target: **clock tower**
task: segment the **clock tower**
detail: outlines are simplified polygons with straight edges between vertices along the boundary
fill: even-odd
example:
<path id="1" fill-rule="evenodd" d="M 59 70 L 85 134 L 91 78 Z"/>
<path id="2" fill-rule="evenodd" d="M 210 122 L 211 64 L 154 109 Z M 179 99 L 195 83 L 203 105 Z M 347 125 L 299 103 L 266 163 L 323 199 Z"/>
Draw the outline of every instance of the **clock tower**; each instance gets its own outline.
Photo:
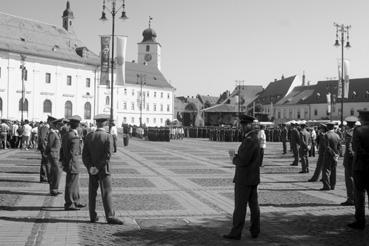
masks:
<path id="1" fill-rule="evenodd" d="M 157 37 L 156 33 L 151 27 L 151 25 L 152 17 L 149 17 L 149 27 L 143 31 L 142 36 L 143 34 L 143 40 L 139 43 L 138 44 L 138 63 L 141 64 L 146 64 L 149 66 L 155 67 L 160 70 L 161 70 L 161 47 L 160 43 L 156 41 L 156 37 Z"/>

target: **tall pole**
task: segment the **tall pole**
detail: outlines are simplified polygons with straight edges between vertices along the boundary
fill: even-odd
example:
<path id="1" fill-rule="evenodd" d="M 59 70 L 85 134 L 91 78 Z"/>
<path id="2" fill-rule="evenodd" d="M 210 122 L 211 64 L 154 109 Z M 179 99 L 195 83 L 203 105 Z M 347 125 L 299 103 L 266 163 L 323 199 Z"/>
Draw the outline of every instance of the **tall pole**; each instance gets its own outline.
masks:
<path id="1" fill-rule="evenodd" d="M 114 119 L 114 117 L 113 112 L 114 114 L 113 107 L 114 107 L 113 100 L 114 94 L 113 96 L 114 78 L 114 47 L 115 29 L 115 17 L 116 13 L 115 6 L 116 2 L 114 0 L 112 3 L 112 42 L 112 46 L 111 69 L 111 98 L 110 117 L 110 122 L 112 123 Z M 110 125 L 111 127 L 111 124 Z"/>
<path id="2" fill-rule="evenodd" d="M 141 86 L 140 97 L 140 127 L 142 127 L 142 110 L 143 104 L 142 106 L 143 102 L 143 79 L 141 75 L 140 80 L 140 84 L 141 82 L 140 88 Z"/>
<path id="3" fill-rule="evenodd" d="M 25 86 L 24 84 L 26 68 L 25 65 L 25 56 L 23 55 L 21 55 L 21 67 L 20 65 L 21 70 L 21 74 L 22 88 L 22 93 L 21 110 L 21 123 L 23 123 L 24 115 L 22 114 L 24 114 L 23 110 L 24 112 L 25 93 Z"/>
<path id="4" fill-rule="evenodd" d="M 344 109 L 343 111 L 344 99 L 344 94 L 345 96 L 344 87 L 344 52 L 344 25 L 342 25 L 341 28 L 342 32 L 341 30 L 341 89 L 342 87 L 341 94 L 341 125 L 343 128 L 343 115 Z"/>

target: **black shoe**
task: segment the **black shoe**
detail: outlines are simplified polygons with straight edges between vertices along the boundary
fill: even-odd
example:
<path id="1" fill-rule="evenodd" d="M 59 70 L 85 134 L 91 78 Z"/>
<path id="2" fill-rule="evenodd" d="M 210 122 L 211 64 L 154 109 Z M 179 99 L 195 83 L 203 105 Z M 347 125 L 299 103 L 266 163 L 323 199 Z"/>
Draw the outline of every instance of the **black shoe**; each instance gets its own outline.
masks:
<path id="1" fill-rule="evenodd" d="M 66 211 L 75 211 L 80 210 L 80 208 L 74 207 L 67 207 L 63 209 Z"/>
<path id="2" fill-rule="evenodd" d="M 50 192 L 50 195 L 53 196 L 57 196 L 64 193 L 58 191 L 56 192 Z"/>
<path id="3" fill-rule="evenodd" d="M 347 201 L 341 203 L 340 205 L 343 206 L 353 206 L 354 204 L 354 202 L 352 201 L 347 200 Z"/>
<path id="4" fill-rule="evenodd" d="M 316 182 L 318 180 L 310 179 L 309 178 L 308 182 Z"/>
<path id="5" fill-rule="evenodd" d="M 228 234 L 227 235 L 223 235 L 223 238 L 233 240 L 241 240 L 241 235 L 233 236 L 235 235 Z"/>
<path id="6" fill-rule="evenodd" d="M 91 218 L 90 221 L 91 223 L 95 223 L 99 221 L 99 217 L 96 216 L 95 218 Z"/>
<path id="7" fill-rule="evenodd" d="M 354 222 L 346 225 L 349 227 L 353 229 L 364 230 L 365 228 L 365 224 L 357 222 L 357 221 Z"/>
<path id="8" fill-rule="evenodd" d="M 290 166 L 297 166 L 299 164 L 295 164 L 294 163 L 290 164 Z"/>
<path id="9" fill-rule="evenodd" d="M 324 187 L 320 189 L 321 191 L 332 190 L 330 188 Z"/>
<path id="10" fill-rule="evenodd" d="M 107 221 L 108 224 L 112 224 L 123 225 L 123 221 L 120 220 L 120 219 L 113 217 L 114 218 L 109 218 Z"/>
<path id="11" fill-rule="evenodd" d="M 77 204 L 76 207 L 79 208 L 83 208 L 87 206 L 86 204 L 80 203 L 81 204 Z"/>
<path id="12" fill-rule="evenodd" d="M 308 173 L 308 171 L 301 171 L 298 173 Z"/>

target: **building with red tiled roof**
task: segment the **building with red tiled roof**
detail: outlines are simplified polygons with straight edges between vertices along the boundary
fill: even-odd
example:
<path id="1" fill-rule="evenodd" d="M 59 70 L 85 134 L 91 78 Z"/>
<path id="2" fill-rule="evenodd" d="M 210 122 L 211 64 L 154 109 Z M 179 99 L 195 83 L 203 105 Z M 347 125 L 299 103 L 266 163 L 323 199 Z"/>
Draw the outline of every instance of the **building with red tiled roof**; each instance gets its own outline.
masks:
<path id="1" fill-rule="evenodd" d="M 294 87 L 300 85 L 299 78 L 295 75 L 285 78 L 283 75 L 280 80 L 276 80 L 269 83 L 267 87 L 261 92 L 258 94 L 257 98 L 253 102 L 259 110 L 256 114 L 261 114 L 268 115 L 271 119 L 274 115 L 274 111 L 273 107 L 277 102 L 291 92 Z"/>
<path id="2" fill-rule="evenodd" d="M 338 86 L 338 80 L 328 80 L 326 81 L 318 81 L 317 84 L 309 86 L 300 86 L 296 87 L 285 97 L 278 101 L 275 105 L 274 117 L 277 122 L 281 122 L 293 120 L 341 120 L 341 99 L 337 98 Z M 356 79 L 350 79 L 348 97 L 343 100 L 343 118 L 352 115 L 358 116 L 357 110 L 364 109 L 369 109 L 369 78 L 360 78 Z M 327 94 L 331 95 L 330 112 L 328 108 Z"/>

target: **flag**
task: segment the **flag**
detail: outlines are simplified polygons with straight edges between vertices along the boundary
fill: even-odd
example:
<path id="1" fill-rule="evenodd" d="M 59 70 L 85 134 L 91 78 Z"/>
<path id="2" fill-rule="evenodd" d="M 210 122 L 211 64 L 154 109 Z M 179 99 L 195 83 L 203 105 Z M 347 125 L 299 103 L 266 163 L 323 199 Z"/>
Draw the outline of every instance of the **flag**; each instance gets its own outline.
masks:
<path id="1" fill-rule="evenodd" d="M 344 85 L 343 90 L 344 94 L 344 98 L 348 98 L 349 90 L 349 70 L 350 72 L 349 68 L 350 64 L 348 60 L 345 60 L 344 63 L 344 79 L 343 77 L 344 81 Z"/>
<path id="2" fill-rule="evenodd" d="M 338 87 L 337 85 L 338 90 L 337 94 L 337 98 L 342 98 L 342 67 L 340 62 L 338 65 Z"/>
<path id="3" fill-rule="evenodd" d="M 126 51 L 127 37 L 121 36 L 122 37 L 117 37 L 117 49 L 116 70 L 117 68 L 116 75 L 116 84 L 119 85 L 125 85 L 125 61 Z"/>
<path id="4" fill-rule="evenodd" d="M 100 85 L 109 85 L 109 68 L 110 48 L 110 36 L 101 36 L 101 68 L 100 81 Z"/>
<path id="5" fill-rule="evenodd" d="M 327 100 L 328 112 L 330 115 L 331 111 L 331 93 L 328 93 L 326 96 Z"/>

